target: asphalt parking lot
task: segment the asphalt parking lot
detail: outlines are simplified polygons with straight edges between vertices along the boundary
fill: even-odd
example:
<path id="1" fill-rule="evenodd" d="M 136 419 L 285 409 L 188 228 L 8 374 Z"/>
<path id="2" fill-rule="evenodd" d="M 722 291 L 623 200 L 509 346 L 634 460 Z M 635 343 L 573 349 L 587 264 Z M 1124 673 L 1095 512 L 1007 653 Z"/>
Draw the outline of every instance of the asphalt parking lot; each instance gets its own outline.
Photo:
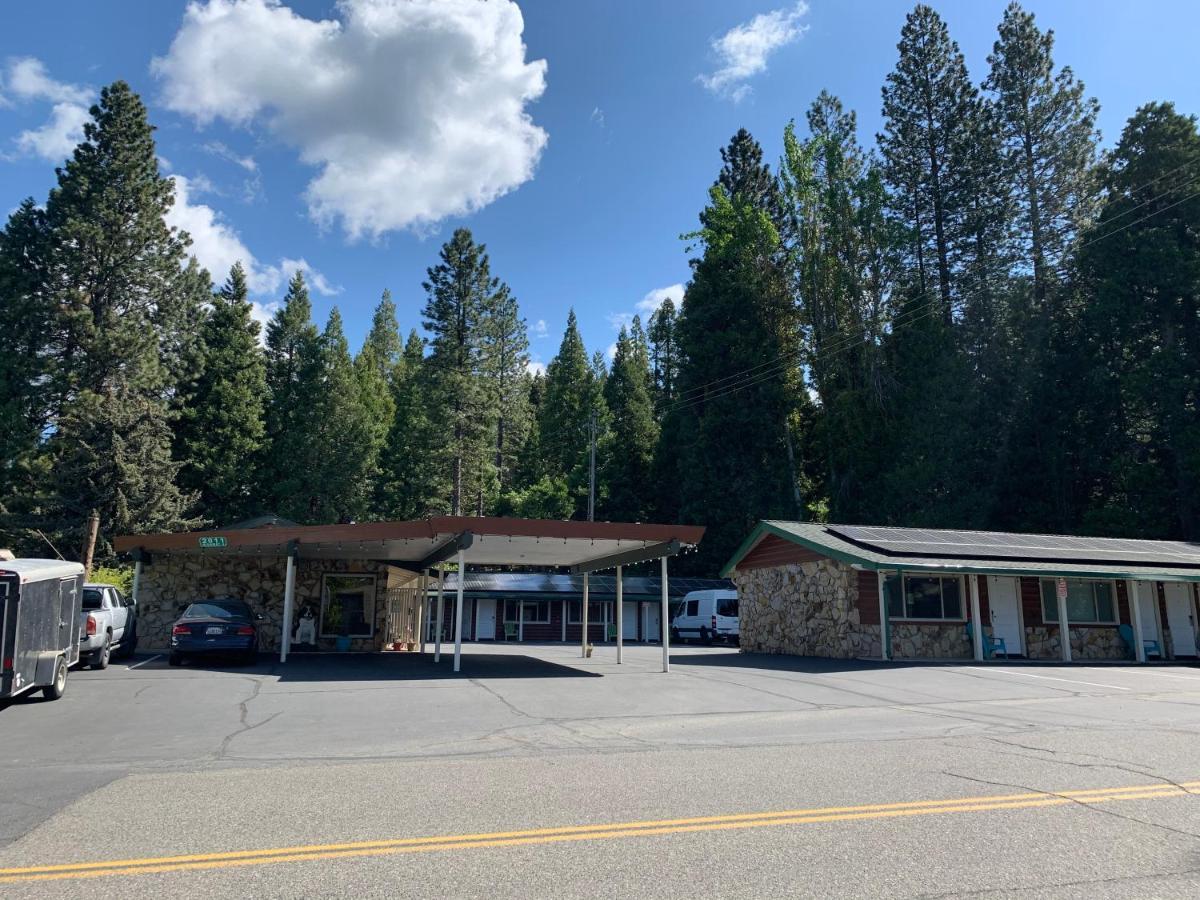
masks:
<path id="1" fill-rule="evenodd" d="M 296 657 L 286 665 L 166 667 L 165 658 L 148 653 L 100 672 L 74 671 L 63 701 L 22 700 L 0 711 L 0 896 L 126 896 L 134 890 L 165 896 L 365 897 L 803 896 L 1194 896 L 1200 893 L 1200 668 L 1185 666 L 880 665 L 758 656 L 720 648 L 676 648 L 669 676 L 658 672 L 660 648 L 631 646 L 620 668 L 609 646 L 582 661 L 575 646 L 467 646 L 461 678 L 427 658 L 400 655 Z"/>

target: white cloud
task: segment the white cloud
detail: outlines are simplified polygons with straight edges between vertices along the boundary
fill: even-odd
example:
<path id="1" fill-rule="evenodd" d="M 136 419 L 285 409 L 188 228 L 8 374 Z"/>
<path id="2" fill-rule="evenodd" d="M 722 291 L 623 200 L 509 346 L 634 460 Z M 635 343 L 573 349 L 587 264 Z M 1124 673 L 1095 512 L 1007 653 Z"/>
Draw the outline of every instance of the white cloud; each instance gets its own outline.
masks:
<path id="1" fill-rule="evenodd" d="M 623 327 L 628 327 L 632 322 L 634 313 L 622 312 L 609 313 L 606 317 L 610 325 L 613 329 L 618 331 Z"/>
<path id="2" fill-rule="evenodd" d="M 766 70 L 768 58 L 777 50 L 797 40 L 808 28 L 799 21 L 808 13 L 808 4 L 803 0 L 799 0 L 795 5 L 757 15 L 749 21 L 738 25 L 710 43 L 720 67 L 710 74 L 697 76 L 700 83 L 713 93 L 738 102 L 750 92 L 750 87 L 746 82 L 752 77 Z"/>
<path id="3" fill-rule="evenodd" d="M 606 121 L 604 111 L 596 105 L 592 111 L 589 118 L 591 122 L 603 129 L 606 125 Z"/>
<path id="4" fill-rule="evenodd" d="M 676 283 L 671 285 L 651 290 L 640 300 L 636 306 L 637 313 L 642 316 L 644 323 L 660 307 L 665 299 L 670 298 L 677 310 L 681 306 L 685 290 L 683 283 Z"/>
<path id="5" fill-rule="evenodd" d="M 614 361 L 617 350 L 617 345 L 614 341 L 606 350 L 605 355 L 610 364 Z"/>
<path id="6" fill-rule="evenodd" d="M 532 375 L 545 375 L 547 370 L 546 364 L 540 361 L 534 360 L 530 360 L 526 366 L 526 371 Z"/>
<path id="7" fill-rule="evenodd" d="M 52 162 L 62 162 L 84 138 L 83 127 L 90 117 L 89 108 L 91 89 L 52 79 L 42 61 L 32 57 L 21 57 L 9 61 L 5 69 L 4 85 L 6 93 L 20 103 L 53 103 L 50 116 L 40 128 L 25 130 L 14 138 L 20 155 L 37 156 Z M 12 105 L 12 101 L 4 100 L 0 105 Z"/>
<path id="8" fill-rule="evenodd" d="M 303 272 L 309 285 L 321 295 L 334 295 L 341 291 L 304 259 L 281 258 L 275 266 L 260 262 L 244 243 L 233 227 L 215 210 L 206 204 L 192 202 L 193 182 L 181 175 L 172 175 L 175 186 L 175 202 L 166 217 L 169 225 L 189 233 L 193 243 L 188 250 L 211 275 L 216 283 L 222 283 L 235 262 L 240 261 L 245 269 L 249 291 L 259 295 L 278 292 L 290 277 L 298 270 Z M 259 308 L 267 318 L 273 310 L 270 303 Z"/>
<path id="9" fill-rule="evenodd" d="M 238 154 L 221 141 L 212 141 L 203 145 L 203 149 L 209 153 L 232 163 L 251 173 L 258 171 L 258 164 L 252 156 Z"/>
<path id="10" fill-rule="evenodd" d="M 548 326 L 544 319 L 540 319 L 535 323 L 534 330 L 534 335 L 535 339 L 541 339 L 549 336 Z"/>
<path id="11" fill-rule="evenodd" d="M 311 20 L 274 0 L 199 0 L 190 3 L 167 55 L 153 61 L 153 71 L 163 79 L 165 105 L 205 125 L 219 118 L 244 127 L 261 122 L 283 141 L 297 148 L 301 160 L 320 169 L 305 191 L 310 214 L 322 226 L 338 222 L 352 238 L 406 228 L 424 231 L 446 218 L 476 211 L 530 179 L 548 137 L 525 109 L 545 91 L 546 61 L 526 62 L 521 10 L 509 0 L 339 0 L 337 20 Z"/>

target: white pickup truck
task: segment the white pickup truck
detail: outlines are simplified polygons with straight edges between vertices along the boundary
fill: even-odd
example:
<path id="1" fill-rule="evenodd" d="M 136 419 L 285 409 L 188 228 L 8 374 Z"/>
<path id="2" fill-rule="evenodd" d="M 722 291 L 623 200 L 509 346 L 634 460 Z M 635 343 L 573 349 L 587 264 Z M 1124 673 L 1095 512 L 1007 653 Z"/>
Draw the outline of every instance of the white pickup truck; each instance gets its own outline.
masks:
<path id="1" fill-rule="evenodd" d="M 79 646 L 79 663 L 95 669 L 105 669 L 115 651 L 124 656 L 131 656 L 136 648 L 137 640 L 136 605 L 125 598 L 115 586 L 107 584 L 87 583 L 83 588 Z"/>

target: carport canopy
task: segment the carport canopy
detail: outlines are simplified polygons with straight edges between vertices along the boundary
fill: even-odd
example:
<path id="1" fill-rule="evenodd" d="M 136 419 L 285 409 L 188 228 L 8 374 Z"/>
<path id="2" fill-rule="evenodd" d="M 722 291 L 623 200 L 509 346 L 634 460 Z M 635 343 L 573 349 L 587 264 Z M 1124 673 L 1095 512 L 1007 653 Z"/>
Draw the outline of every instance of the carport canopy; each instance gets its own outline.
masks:
<path id="1" fill-rule="evenodd" d="M 588 572 L 617 569 L 619 598 L 622 566 L 655 559 L 662 561 L 662 636 L 664 672 L 669 670 L 667 558 L 697 545 L 705 531 L 702 526 L 481 517 L 441 516 L 418 520 L 305 526 L 273 523 L 261 527 L 120 536 L 115 539 L 115 550 L 130 554 L 135 562 L 134 597 L 143 563 L 154 556 L 187 555 L 275 557 L 287 559 L 281 662 L 286 660 L 292 629 L 296 559 L 370 560 L 398 566 L 424 575 L 452 559 L 463 573 L 469 565 L 567 569 L 573 574 L 584 574 L 583 597 L 584 625 L 581 651 L 586 655 Z M 454 670 L 460 671 L 463 579 L 459 579 L 456 599 Z M 434 659 L 441 659 L 439 630 Z M 618 625 L 618 658 L 621 662 L 621 629 Z M 439 580 L 439 616 L 443 598 Z"/>

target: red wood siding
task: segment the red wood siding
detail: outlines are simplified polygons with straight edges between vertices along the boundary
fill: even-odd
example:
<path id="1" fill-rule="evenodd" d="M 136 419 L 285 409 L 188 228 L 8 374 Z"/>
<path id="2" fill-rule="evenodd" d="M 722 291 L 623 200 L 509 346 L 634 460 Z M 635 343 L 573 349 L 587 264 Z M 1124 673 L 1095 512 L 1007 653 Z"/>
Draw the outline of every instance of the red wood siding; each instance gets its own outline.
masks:
<path id="1" fill-rule="evenodd" d="M 1122 624 L 1132 624 L 1129 606 L 1126 581 L 1117 581 L 1116 589 L 1117 599 L 1117 609 L 1118 621 Z"/>
<path id="2" fill-rule="evenodd" d="M 785 539 L 768 534 L 737 564 L 736 569 L 750 569 L 765 568 L 814 561 L 822 559 L 822 555 Z"/>
<path id="3" fill-rule="evenodd" d="M 857 606 L 860 616 L 860 623 L 866 625 L 880 625 L 878 579 L 877 572 L 861 570 L 858 573 L 858 593 Z"/>
<path id="4" fill-rule="evenodd" d="M 985 624 L 991 623 L 989 596 L 988 593 L 988 578 L 985 574 L 977 576 L 968 576 L 968 583 L 967 588 L 969 597 L 970 584 L 969 582 L 971 577 L 977 577 L 978 581 L 979 589 L 980 621 Z M 968 601 L 967 607 L 969 619 L 970 606 Z"/>
<path id="5" fill-rule="evenodd" d="M 1040 584 L 1040 579 L 1032 577 L 1020 577 L 1020 594 L 1024 623 L 1026 627 L 1044 625 L 1041 601 Z"/>

